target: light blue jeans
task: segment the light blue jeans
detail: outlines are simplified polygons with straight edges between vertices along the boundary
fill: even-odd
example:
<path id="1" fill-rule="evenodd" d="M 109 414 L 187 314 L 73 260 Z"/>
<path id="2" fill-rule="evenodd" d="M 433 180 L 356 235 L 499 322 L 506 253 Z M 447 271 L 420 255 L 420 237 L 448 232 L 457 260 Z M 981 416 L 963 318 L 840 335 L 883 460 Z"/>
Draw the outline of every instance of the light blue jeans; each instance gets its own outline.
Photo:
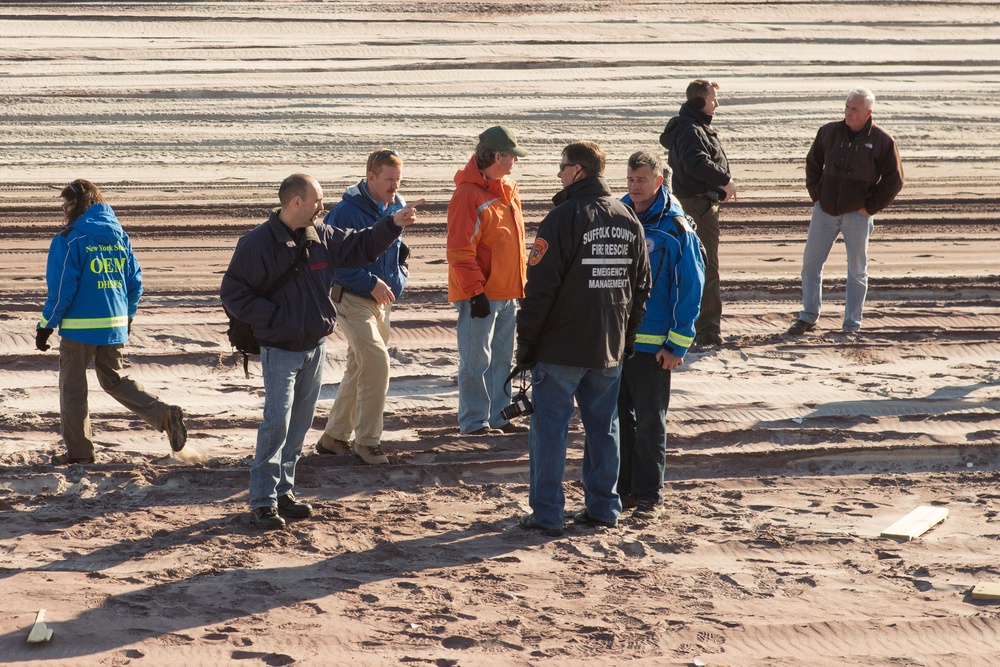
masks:
<path id="1" fill-rule="evenodd" d="M 276 507 L 278 497 L 291 493 L 294 486 L 295 469 L 305 437 L 311 426 L 320 390 L 325 359 L 325 343 L 305 352 L 293 352 L 271 347 L 261 347 L 262 371 L 265 393 L 263 420 L 258 430 L 255 458 L 250 470 L 250 508 Z"/>
<path id="2" fill-rule="evenodd" d="M 857 331 L 861 329 L 862 315 L 868 287 L 867 263 L 868 242 L 874 227 L 874 216 L 865 217 L 855 212 L 832 216 L 823 211 L 818 202 L 814 206 L 803 257 L 802 280 L 803 306 L 798 319 L 815 324 L 821 312 L 823 267 L 838 236 L 843 233 L 846 248 L 848 273 L 846 287 L 845 312 L 842 328 L 846 331 Z"/>
<path id="3" fill-rule="evenodd" d="M 471 318 L 471 306 L 468 300 L 453 303 L 458 312 L 457 331 L 457 344 L 459 356 L 458 373 L 458 387 L 459 395 L 458 418 L 461 433 L 469 433 L 488 426 L 498 428 L 508 424 L 499 414 L 511 401 L 505 390 L 505 381 L 513 367 L 514 339 L 517 309 L 516 300 L 490 300 L 491 313 L 487 318 Z"/>
<path id="4" fill-rule="evenodd" d="M 591 517 L 606 522 L 615 522 L 623 507 L 616 489 L 619 470 L 619 444 L 618 401 L 621 367 L 596 369 L 560 365 L 538 362 L 532 370 L 531 397 L 535 412 L 530 417 L 529 452 L 530 485 L 529 502 L 535 521 L 545 528 L 563 528 L 565 499 L 562 485 L 566 459 L 568 424 L 573 415 L 574 397 L 579 408 L 585 434 L 582 474 L 586 508 Z"/>

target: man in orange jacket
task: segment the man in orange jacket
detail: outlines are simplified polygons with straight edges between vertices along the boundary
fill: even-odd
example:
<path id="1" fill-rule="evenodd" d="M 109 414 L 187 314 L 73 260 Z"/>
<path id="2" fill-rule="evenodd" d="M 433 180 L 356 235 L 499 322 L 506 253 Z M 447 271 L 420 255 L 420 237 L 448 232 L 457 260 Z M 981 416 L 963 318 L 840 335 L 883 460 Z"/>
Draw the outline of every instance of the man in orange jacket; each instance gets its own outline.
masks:
<path id="1" fill-rule="evenodd" d="M 457 333 L 459 357 L 458 380 L 459 398 L 458 419 L 461 434 L 478 435 L 525 432 L 527 428 L 512 424 L 501 416 L 501 411 L 509 402 L 504 383 L 512 368 L 517 300 L 523 297 L 526 278 L 525 232 L 521 204 L 516 183 L 509 177 L 514 164 L 528 152 L 518 145 L 512 132 L 503 126 L 493 126 L 479 135 L 479 142 L 471 159 L 455 176 L 456 187 L 448 207 L 447 259 L 449 266 L 449 299 L 458 311 Z"/>

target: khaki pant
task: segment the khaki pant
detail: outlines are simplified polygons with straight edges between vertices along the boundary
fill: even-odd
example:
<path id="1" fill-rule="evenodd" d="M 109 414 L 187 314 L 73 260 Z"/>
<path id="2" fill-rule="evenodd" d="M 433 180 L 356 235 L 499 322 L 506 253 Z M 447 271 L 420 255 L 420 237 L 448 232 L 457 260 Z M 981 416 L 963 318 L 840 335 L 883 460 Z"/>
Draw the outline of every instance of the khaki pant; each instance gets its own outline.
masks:
<path id="1" fill-rule="evenodd" d="M 345 291 L 338 307 L 338 322 L 348 342 L 348 352 L 345 372 L 324 433 L 341 441 L 349 441 L 353 432 L 357 445 L 370 447 L 379 444 L 383 430 L 383 414 L 389 383 L 390 360 L 387 347 L 390 334 L 390 305 L 381 305 L 372 300 L 360 297 Z"/>
<path id="2" fill-rule="evenodd" d="M 70 456 L 74 458 L 92 458 L 94 454 L 88 399 L 87 370 L 92 360 L 101 386 L 107 393 L 158 431 L 163 431 L 163 418 L 169 407 L 156 397 L 146 392 L 141 384 L 122 374 L 123 368 L 122 345 L 92 345 L 61 338 L 59 364 L 60 407 L 63 439 Z"/>

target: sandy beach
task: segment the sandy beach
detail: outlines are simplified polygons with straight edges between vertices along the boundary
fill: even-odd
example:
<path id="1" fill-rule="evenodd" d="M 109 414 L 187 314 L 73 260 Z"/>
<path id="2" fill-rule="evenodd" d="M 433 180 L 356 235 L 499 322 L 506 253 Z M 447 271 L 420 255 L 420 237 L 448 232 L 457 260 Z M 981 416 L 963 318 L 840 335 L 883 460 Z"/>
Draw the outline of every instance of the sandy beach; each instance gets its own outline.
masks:
<path id="1" fill-rule="evenodd" d="M 997 4 L 990 2 L 488 2 L 24 2 L 0 6 L 0 520 L 0 665 L 397 665 L 936 666 L 997 664 L 1000 603 L 971 597 L 975 584 L 999 581 L 1000 477 L 1000 71 Z M 671 383 L 665 518 L 652 524 L 624 516 L 616 529 L 571 528 L 559 539 L 519 530 L 516 517 L 528 510 L 527 435 L 469 438 L 457 432 L 455 309 L 447 302 L 446 211 L 454 174 L 469 158 L 480 130 L 500 122 L 512 128 L 529 154 L 516 165 L 530 241 L 560 185 L 556 176 L 561 148 L 573 140 L 594 139 L 608 152 L 608 182 L 624 194 L 626 157 L 637 149 L 654 149 L 689 80 L 705 75 L 721 82 L 717 127 L 731 162 L 739 198 L 722 209 L 723 347 L 690 353 Z M 342 377 L 347 348 L 339 331 L 330 338 L 320 404 L 299 466 L 296 490 L 317 512 L 279 532 L 260 532 L 248 523 L 248 473 L 264 399 L 258 358 L 248 380 L 227 342 L 218 286 L 238 238 L 264 220 L 285 175 L 304 170 L 323 183 L 328 208 L 361 176 L 367 154 L 384 145 L 404 155 L 403 196 L 428 202 L 404 238 L 412 250 L 409 287 L 392 311 L 392 363 L 384 445 L 391 465 L 367 466 L 355 457 L 312 454 Z M 190 437 L 183 453 L 171 457 L 168 441 L 101 391 L 92 373 L 90 403 L 99 460 L 90 466 L 53 467 L 50 455 L 61 451 L 57 351 L 36 352 L 33 335 L 45 298 L 45 262 L 50 240 L 61 228 L 58 192 L 75 177 L 97 182 L 127 230 L 143 268 L 145 291 L 126 351 L 130 375 L 186 412 Z M 861 335 L 841 333 L 846 255 L 838 242 L 827 264 L 824 315 L 815 331 L 795 340 L 782 335 L 799 311 L 801 258 L 811 206 L 804 188 L 804 156 L 820 124 L 843 117 L 845 92 L 860 84 L 876 92 L 875 120 L 899 142 L 907 185 L 878 218 L 870 247 L 870 291 Z M 879 535 L 919 506 L 948 508 L 946 520 L 910 542 Z M 581 507 L 582 427 L 573 422 L 565 487 L 569 510 Z M 38 645 L 25 641 L 40 608 L 54 637 Z"/>

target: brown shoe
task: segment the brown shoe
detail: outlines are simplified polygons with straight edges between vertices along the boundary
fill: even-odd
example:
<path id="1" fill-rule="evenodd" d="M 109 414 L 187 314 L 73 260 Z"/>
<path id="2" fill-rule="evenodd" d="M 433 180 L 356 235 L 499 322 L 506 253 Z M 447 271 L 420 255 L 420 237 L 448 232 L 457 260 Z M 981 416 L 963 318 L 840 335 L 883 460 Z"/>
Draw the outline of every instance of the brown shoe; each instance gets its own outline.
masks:
<path id="1" fill-rule="evenodd" d="M 316 452 L 320 454 L 343 455 L 351 452 L 351 448 L 348 442 L 334 438 L 324 433 L 315 446 Z"/>
<path id="2" fill-rule="evenodd" d="M 369 446 L 359 445 L 355 443 L 352 450 L 367 464 L 374 465 L 380 465 L 389 463 L 388 457 L 384 453 L 379 444 Z"/>
<path id="3" fill-rule="evenodd" d="M 179 452 L 185 447 L 187 436 L 187 430 L 183 421 L 183 412 L 181 408 L 177 406 L 169 406 L 163 418 L 163 431 L 167 433 L 171 449 L 175 452 Z"/>

